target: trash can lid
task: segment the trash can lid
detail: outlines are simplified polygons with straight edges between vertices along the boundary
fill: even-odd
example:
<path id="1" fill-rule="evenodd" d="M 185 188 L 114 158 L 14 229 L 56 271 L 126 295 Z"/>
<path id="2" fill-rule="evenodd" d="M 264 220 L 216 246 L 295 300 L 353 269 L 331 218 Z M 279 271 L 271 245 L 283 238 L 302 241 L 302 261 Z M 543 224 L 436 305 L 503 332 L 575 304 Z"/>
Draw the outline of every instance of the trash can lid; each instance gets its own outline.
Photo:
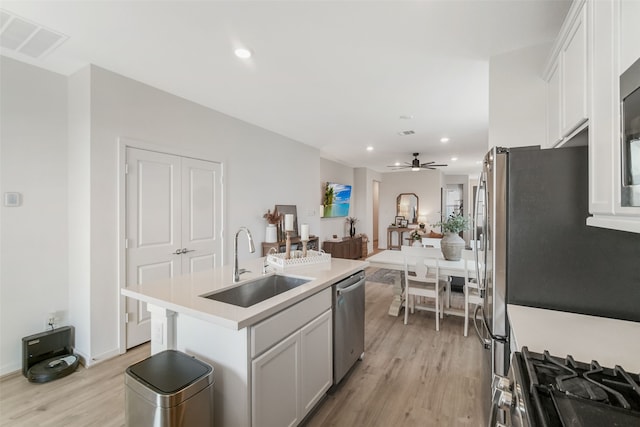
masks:
<path id="1" fill-rule="evenodd" d="M 150 357 L 127 368 L 126 372 L 161 393 L 168 394 L 175 393 L 212 372 L 213 368 L 209 365 L 181 352 L 174 350 L 165 350 Z"/>

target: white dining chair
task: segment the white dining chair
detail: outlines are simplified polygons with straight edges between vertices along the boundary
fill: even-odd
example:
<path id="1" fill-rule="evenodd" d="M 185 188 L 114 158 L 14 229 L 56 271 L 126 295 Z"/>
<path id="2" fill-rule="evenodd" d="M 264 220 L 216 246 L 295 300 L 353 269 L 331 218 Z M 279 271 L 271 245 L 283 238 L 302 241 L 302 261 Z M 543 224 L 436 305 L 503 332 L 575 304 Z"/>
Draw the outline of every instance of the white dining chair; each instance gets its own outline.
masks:
<path id="1" fill-rule="evenodd" d="M 428 247 L 441 248 L 441 239 L 439 238 L 433 238 L 423 237 L 421 240 L 423 248 L 424 247 Z"/>
<path id="2" fill-rule="evenodd" d="M 422 310 L 435 311 L 436 325 L 436 331 L 439 331 L 440 320 L 443 316 L 444 291 L 446 286 L 446 282 L 440 279 L 438 262 L 438 258 L 433 256 L 433 252 L 425 248 L 403 246 L 402 251 L 404 258 L 404 299 L 405 309 L 404 324 L 408 324 L 408 319 L 409 309 L 413 314 L 416 310 Z M 416 296 L 429 298 L 434 300 L 434 309 L 424 304 L 416 304 L 415 298 Z M 426 261 L 429 258 L 435 265 L 427 268 Z"/>
<path id="3" fill-rule="evenodd" d="M 473 305 L 474 307 L 482 303 L 482 299 L 479 287 L 479 281 L 475 276 L 476 273 L 475 268 L 475 253 L 471 250 L 462 250 L 462 258 L 465 264 L 464 290 L 464 308 L 465 312 L 464 317 L 464 337 L 468 336 L 468 329 L 470 306 Z M 482 259 L 482 255 L 481 251 L 478 251 L 478 259 Z M 471 313 L 475 313 L 474 309 Z M 482 274 L 481 269 L 479 274 Z"/>

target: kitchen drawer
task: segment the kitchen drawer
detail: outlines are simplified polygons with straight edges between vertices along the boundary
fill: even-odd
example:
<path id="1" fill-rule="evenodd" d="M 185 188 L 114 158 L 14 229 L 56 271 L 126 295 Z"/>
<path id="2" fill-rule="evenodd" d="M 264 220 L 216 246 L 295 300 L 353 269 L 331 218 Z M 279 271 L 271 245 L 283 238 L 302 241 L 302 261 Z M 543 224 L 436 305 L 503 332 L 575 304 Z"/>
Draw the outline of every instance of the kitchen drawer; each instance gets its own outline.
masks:
<path id="1" fill-rule="evenodd" d="M 331 286 L 318 293 L 274 315 L 252 327 L 250 332 L 251 348 L 251 358 L 255 358 L 269 348 L 306 324 L 324 312 L 331 307 Z"/>

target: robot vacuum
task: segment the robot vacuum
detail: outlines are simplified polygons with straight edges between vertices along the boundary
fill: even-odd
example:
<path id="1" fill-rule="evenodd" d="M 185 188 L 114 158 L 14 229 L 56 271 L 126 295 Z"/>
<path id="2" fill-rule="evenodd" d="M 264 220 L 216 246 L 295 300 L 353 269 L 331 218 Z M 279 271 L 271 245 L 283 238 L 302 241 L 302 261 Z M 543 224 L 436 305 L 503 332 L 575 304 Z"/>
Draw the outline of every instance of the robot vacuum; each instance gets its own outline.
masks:
<path id="1" fill-rule="evenodd" d="M 73 328 L 69 326 L 29 336 L 22 339 L 23 343 L 23 374 L 30 382 L 39 383 L 43 383 L 67 376 L 75 371 L 79 363 L 79 357 L 73 354 Z"/>

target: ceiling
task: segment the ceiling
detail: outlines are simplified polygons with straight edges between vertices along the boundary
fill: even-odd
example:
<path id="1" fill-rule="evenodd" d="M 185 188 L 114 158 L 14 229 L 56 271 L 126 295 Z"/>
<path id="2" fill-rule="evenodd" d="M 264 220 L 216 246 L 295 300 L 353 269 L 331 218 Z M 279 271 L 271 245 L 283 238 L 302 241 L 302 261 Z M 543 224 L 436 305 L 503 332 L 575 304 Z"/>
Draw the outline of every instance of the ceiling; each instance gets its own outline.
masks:
<path id="1" fill-rule="evenodd" d="M 442 169 L 446 174 L 475 173 L 488 146 L 488 80 L 490 56 L 554 40 L 569 6 L 570 0 L 509 0 L 389 1 L 70 1 L 2 1 L 2 9 L 69 37 L 65 42 L 38 60 L 1 48 L 0 53 L 68 76 L 89 62 L 320 149 L 322 157 L 353 167 L 365 167 L 385 173 L 394 162 L 411 162 L 413 152 L 420 152 L 420 162 L 434 161 L 450 165 Z M 238 59 L 233 52 L 236 47 L 247 47 L 254 55 L 249 59 Z M 414 135 L 400 136 L 401 131 L 414 131 Z M 439 142 L 442 137 L 449 137 L 449 143 Z"/>

